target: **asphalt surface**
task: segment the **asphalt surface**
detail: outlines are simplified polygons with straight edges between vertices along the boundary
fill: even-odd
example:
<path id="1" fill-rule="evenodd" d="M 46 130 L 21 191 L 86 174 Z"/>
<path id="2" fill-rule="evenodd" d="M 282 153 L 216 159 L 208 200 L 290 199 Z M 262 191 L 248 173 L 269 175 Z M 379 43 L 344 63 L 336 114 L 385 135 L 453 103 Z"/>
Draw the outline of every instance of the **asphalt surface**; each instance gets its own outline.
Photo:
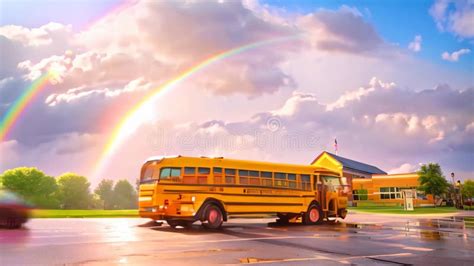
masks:
<path id="1" fill-rule="evenodd" d="M 280 226 L 273 224 L 274 219 L 231 219 L 220 231 L 208 231 L 197 224 L 189 229 L 179 228 L 173 229 L 165 224 L 160 226 L 145 219 L 136 218 L 66 219 L 35 219 L 28 222 L 24 228 L 19 230 L 0 230 L 0 265 L 27 265 L 90 264 L 94 265 L 115 264 L 205 265 L 214 264 L 323 265 L 358 264 L 369 265 L 395 265 L 399 264 L 434 265 L 474 265 L 474 226 L 463 221 L 462 217 L 428 218 L 408 218 L 363 214 L 350 214 L 345 221 L 314 226 L 292 225 Z"/>

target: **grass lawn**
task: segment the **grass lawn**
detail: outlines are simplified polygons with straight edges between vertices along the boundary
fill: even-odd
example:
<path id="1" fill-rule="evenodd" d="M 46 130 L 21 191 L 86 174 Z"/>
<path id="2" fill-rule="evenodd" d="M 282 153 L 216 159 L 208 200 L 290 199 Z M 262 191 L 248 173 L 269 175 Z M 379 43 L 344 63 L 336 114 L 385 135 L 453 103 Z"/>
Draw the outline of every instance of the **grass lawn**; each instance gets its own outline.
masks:
<path id="1" fill-rule="evenodd" d="M 391 206 L 390 207 L 386 206 L 365 206 L 363 207 L 349 207 L 349 209 L 358 212 L 374 213 L 387 214 L 437 214 L 450 213 L 454 213 L 458 211 L 455 207 L 419 207 L 414 209 L 414 211 L 404 211 L 403 207 Z"/>
<path id="2" fill-rule="evenodd" d="M 42 210 L 38 209 L 33 211 L 32 216 L 34 218 L 103 218 L 124 217 L 138 217 L 138 210 L 78 210 Z"/>

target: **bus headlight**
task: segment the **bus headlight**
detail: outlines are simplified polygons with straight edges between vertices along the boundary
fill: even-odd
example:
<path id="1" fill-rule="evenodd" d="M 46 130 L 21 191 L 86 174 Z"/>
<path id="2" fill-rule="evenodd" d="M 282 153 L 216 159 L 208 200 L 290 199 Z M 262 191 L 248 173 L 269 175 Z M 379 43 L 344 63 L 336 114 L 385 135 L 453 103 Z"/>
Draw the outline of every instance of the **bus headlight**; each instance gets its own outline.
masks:
<path id="1" fill-rule="evenodd" d="M 139 202 L 150 201 L 152 200 L 152 197 L 150 196 L 142 196 L 140 197 L 139 198 Z"/>
<path id="2" fill-rule="evenodd" d="M 192 196 L 191 199 L 192 202 L 195 202 L 196 198 L 195 196 Z"/>

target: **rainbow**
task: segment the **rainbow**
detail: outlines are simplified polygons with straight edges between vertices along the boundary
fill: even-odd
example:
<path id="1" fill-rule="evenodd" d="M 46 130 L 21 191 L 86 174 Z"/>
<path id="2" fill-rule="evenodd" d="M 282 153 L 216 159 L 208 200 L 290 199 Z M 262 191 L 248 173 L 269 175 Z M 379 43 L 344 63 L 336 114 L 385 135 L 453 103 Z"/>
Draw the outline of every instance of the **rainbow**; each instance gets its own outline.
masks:
<path id="1" fill-rule="evenodd" d="M 5 140 L 12 128 L 26 108 L 46 85 L 48 84 L 48 80 L 57 74 L 49 70 L 32 83 L 24 92 L 13 104 L 8 110 L 6 114 L 0 122 L 0 142 Z M 91 28 L 105 20 L 108 16 L 106 15 L 113 13 L 120 13 L 125 9 L 136 4 L 137 0 L 123 0 L 121 3 L 115 6 L 104 15 L 100 16 L 97 20 L 93 21 L 86 26 L 85 29 Z"/>
<path id="2" fill-rule="evenodd" d="M 11 130 L 16 122 L 17 122 L 20 116 L 25 110 L 28 105 L 39 93 L 43 89 L 49 84 L 49 81 L 53 74 L 52 72 L 47 72 L 35 80 L 23 93 L 13 104 L 7 111 L 4 117 L 0 122 L 0 141 L 3 141 Z"/>
<path id="3" fill-rule="evenodd" d="M 129 111 L 114 130 L 112 132 L 110 140 L 106 144 L 105 148 L 102 153 L 95 168 L 94 176 L 99 177 L 106 165 L 117 149 L 142 123 L 152 104 L 154 102 L 165 93 L 180 83 L 213 64 L 246 51 L 258 48 L 263 46 L 285 42 L 301 38 L 301 34 L 275 38 L 267 40 L 252 43 L 241 46 L 215 54 L 200 62 L 192 66 L 177 76 L 167 81 L 160 86 L 152 90 L 150 94 L 146 96 Z"/>

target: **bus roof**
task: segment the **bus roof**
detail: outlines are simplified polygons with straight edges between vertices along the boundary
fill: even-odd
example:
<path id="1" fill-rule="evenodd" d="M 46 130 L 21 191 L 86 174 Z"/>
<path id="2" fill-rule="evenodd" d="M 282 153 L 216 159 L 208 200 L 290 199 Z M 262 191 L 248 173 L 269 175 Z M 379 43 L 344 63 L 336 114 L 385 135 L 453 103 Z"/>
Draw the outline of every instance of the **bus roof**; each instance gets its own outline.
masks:
<path id="1" fill-rule="evenodd" d="M 177 155 L 175 156 L 154 156 L 147 159 L 146 163 L 155 161 L 172 160 L 183 160 L 188 162 L 192 164 L 196 164 L 204 162 L 213 164 L 217 167 L 227 165 L 232 165 L 232 167 L 237 168 L 246 169 L 250 167 L 265 167 L 285 169 L 300 169 L 305 171 L 318 172 L 327 172 L 327 173 L 339 175 L 337 170 L 325 168 L 317 167 L 310 165 L 306 165 L 292 164 L 271 162 L 257 161 L 248 160 L 232 159 L 228 159 L 221 157 L 192 157 Z"/>

